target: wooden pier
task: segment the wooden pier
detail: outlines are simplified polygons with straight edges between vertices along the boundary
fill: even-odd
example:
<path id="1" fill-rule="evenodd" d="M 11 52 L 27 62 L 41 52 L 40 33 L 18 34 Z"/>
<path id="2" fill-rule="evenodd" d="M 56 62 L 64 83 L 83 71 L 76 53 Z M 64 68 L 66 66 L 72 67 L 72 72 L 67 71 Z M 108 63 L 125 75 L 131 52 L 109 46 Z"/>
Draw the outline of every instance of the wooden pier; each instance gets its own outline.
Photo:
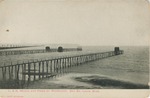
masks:
<path id="1" fill-rule="evenodd" d="M 67 69 L 72 67 L 74 66 L 78 66 L 82 64 L 97 60 L 118 55 L 123 54 L 123 50 L 118 50 L 116 55 L 116 51 L 112 51 L 99 53 L 92 53 L 88 54 L 80 55 L 65 57 L 58 58 L 46 60 L 36 61 L 25 63 L 13 65 L 9 65 L 0 67 L 0 69 L 2 73 L 2 80 L 5 81 L 14 80 L 18 80 L 19 82 L 19 84 L 23 85 L 28 84 L 32 81 L 40 80 L 44 78 L 48 78 L 53 77 L 59 74 L 65 73 Z"/>
<path id="2" fill-rule="evenodd" d="M 0 51 L 0 56 L 14 55 L 28 54 L 42 53 L 53 52 L 59 52 L 58 49 L 51 49 L 48 51 L 45 49 L 35 49 L 31 50 L 10 50 L 4 51 Z M 64 48 L 62 52 L 76 51 L 82 51 L 77 48 Z"/>

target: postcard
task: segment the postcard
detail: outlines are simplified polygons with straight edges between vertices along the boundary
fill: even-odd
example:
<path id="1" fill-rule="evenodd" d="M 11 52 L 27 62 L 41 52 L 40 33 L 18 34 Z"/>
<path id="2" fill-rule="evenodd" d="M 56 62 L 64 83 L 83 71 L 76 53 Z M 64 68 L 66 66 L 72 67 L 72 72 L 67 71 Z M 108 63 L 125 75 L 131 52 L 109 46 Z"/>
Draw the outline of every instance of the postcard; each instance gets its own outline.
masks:
<path id="1" fill-rule="evenodd" d="M 150 39 L 150 1 L 146 0 L 0 0 L 0 98 L 50 98 L 48 97 L 57 98 L 112 98 L 150 98 L 150 93 L 149 89 L 150 83 L 149 63 Z"/>

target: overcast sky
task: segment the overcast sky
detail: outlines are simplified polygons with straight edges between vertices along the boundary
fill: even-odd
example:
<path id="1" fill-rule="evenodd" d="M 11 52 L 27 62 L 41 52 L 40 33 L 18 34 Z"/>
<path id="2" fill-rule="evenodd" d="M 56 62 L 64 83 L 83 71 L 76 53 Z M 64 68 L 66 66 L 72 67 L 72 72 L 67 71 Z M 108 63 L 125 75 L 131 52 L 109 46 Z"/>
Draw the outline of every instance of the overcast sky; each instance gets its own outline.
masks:
<path id="1" fill-rule="evenodd" d="M 150 7 L 149 3 L 145 0 L 4 0 L 0 2 L 0 43 L 30 43 L 70 43 L 84 45 L 142 45 L 149 45 L 150 33 Z"/>

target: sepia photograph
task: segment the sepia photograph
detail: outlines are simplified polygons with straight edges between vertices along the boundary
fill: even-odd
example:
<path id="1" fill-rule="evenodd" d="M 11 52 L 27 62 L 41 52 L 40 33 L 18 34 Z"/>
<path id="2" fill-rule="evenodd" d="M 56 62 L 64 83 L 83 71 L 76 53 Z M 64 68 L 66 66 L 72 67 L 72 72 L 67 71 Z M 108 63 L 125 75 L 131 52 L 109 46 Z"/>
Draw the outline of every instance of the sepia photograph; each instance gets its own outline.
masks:
<path id="1" fill-rule="evenodd" d="M 149 65 L 150 25 L 150 2 L 147 0 L 0 0 L 0 90 L 8 90 L 8 92 L 15 89 L 16 90 L 57 90 L 56 93 L 62 90 L 62 92 L 69 90 L 88 90 L 90 91 L 95 90 L 149 90 L 150 83 L 149 80 L 150 75 L 149 72 Z M 7 98 L 10 96 L 2 96 L 1 94 L 0 98 Z M 23 97 L 19 96 L 15 98 L 25 98 Z M 149 98 L 147 94 L 144 98 Z"/>

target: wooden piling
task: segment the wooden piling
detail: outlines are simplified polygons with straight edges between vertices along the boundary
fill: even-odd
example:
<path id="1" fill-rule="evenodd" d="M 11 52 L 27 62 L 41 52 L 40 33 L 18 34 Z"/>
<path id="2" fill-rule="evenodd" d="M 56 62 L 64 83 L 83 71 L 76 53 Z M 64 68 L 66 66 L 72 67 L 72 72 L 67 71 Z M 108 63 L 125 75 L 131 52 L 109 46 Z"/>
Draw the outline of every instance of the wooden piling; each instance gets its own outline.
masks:
<path id="1" fill-rule="evenodd" d="M 8 66 L 9 74 L 9 78 L 11 81 L 11 71 L 10 67 L 12 66 Z"/>
<path id="2" fill-rule="evenodd" d="M 42 61 L 42 73 L 45 73 L 44 72 L 44 61 Z M 44 75 L 42 74 L 42 78 L 44 78 Z"/>
<path id="3" fill-rule="evenodd" d="M 20 68 L 20 64 L 18 64 L 17 67 L 17 80 L 19 80 L 19 74 Z"/>
<path id="4" fill-rule="evenodd" d="M 30 72 L 31 66 L 30 67 L 31 63 L 28 62 L 28 82 L 32 81 L 31 80 Z"/>
<path id="5" fill-rule="evenodd" d="M 51 74 L 53 71 L 53 67 L 52 63 L 53 63 L 51 59 L 50 61 L 50 70 Z"/>
<path id="6" fill-rule="evenodd" d="M 41 70 L 41 61 L 37 64 L 39 64 L 39 73 L 42 73 L 40 72 Z M 42 74 L 39 74 L 39 79 L 40 81 L 41 77 L 40 75 Z"/>
<path id="7" fill-rule="evenodd" d="M 36 71 L 36 63 L 34 61 L 34 82 L 36 79 L 35 73 Z"/>
<path id="8" fill-rule="evenodd" d="M 25 77 L 24 73 L 23 75 L 24 71 L 24 63 L 23 61 L 22 68 L 22 80 L 24 84 Z"/>
<path id="9" fill-rule="evenodd" d="M 26 64 L 24 64 L 24 71 L 22 72 L 26 72 Z M 26 81 L 26 75 L 24 75 L 23 79 L 24 77 L 24 84 Z"/>
<path id="10" fill-rule="evenodd" d="M 14 64 L 15 68 L 15 79 L 17 79 L 17 65 L 15 66 Z"/>
<path id="11" fill-rule="evenodd" d="M 46 73 L 47 73 L 46 77 L 48 77 L 48 71 L 49 67 L 48 69 L 49 65 L 48 67 L 49 61 L 46 61 Z"/>

